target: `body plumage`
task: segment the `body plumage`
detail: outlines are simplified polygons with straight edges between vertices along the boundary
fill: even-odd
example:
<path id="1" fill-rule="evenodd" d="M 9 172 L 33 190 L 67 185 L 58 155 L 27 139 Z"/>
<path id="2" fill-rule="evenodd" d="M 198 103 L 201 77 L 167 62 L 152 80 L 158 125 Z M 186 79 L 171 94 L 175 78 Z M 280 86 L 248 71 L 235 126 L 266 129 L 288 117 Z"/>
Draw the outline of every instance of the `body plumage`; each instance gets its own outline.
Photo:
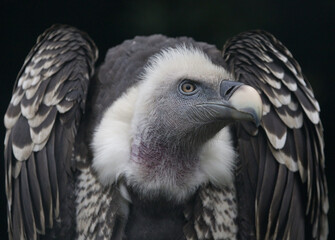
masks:
<path id="1" fill-rule="evenodd" d="M 326 239 L 328 232 L 327 214 L 328 210 L 327 188 L 324 172 L 323 135 L 319 113 L 320 109 L 309 84 L 302 74 L 300 67 L 289 51 L 270 34 L 262 31 L 245 32 L 227 41 L 222 52 L 212 45 L 187 38 L 170 38 L 160 35 L 134 38 L 110 49 L 103 64 L 95 69 L 98 52 L 94 42 L 84 33 L 72 27 L 55 25 L 42 34 L 28 56 L 19 74 L 4 121 L 7 131 L 5 143 L 6 190 L 8 202 L 9 235 L 14 239 L 62 238 L 69 239 L 298 239 Z"/>

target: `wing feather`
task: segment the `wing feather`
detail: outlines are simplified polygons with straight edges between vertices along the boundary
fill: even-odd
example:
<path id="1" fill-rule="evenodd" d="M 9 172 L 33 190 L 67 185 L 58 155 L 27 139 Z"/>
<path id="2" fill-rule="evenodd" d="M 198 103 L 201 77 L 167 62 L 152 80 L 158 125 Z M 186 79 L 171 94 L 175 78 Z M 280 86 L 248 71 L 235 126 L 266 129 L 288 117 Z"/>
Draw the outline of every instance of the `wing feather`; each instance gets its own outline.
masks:
<path id="1" fill-rule="evenodd" d="M 29 177 L 29 186 L 25 186 L 30 188 L 31 195 L 31 199 L 34 211 L 33 210 L 34 216 L 34 218 L 36 222 L 36 229 L 38 233 L 45 233 L 45 219 L 42 200 L 41 190 L 37 174 L 34 154 L 32 154 L 27 162 L 27 174 Z"/>
<path id="2" fill-rule="evenodd" d="M 287 137 L 287 129 L 285 124 L 281 121 L 276 113 L 272 111 L 270 111 L 267 115 L 263 116 L 262 121 L 261 119 L 261 124 L 266 126 L 268 126 L 264 129 L 272 146 L 276 149 L 280 149 L 284 147 Z"/>
<path id="3" fill-rule="evenodd" d="M 12 134 L 12 139 L 11 137 L 12 142 L 8 143 L 12 145 L 13 153 L 17 161 L 23 161 L 29 158 L 34 146 L 30 134 L 30 128 L 28 123 L 24 117 L 20 116 L 14 128 L 13 126 L 12 132 L 8 131 L 7 134 Z"/>
<path id="4" fill-rule="evenodd" d="M 34 215 L 34 210 L 32 204 L 30 191 L 29 186 L 27 170 L 26 166 L 26 162 L 25 161 L 22 165 L 20 176 L 19 181 L 20 179 L 20 194 L 22 205 L 23 219 L 23 223 L 25 227 L 26 233 L 26 237 L 29 239 L 35 239 L 37 238 L 36 225 Z"/>
<path id="5" fill-rule="evenodd" d="M 277 225 L 272 223 L 278 223 L 276 222 L 282 219 L 278 218 L 278 213 L 280 208 L 281 202 L 281 196 L 283 196 L 285 190 L 286 182 L 287 170 L 283 165 L 279 165 L 278 176 L 275 184 L 274 191 L 269 210 L 269 216 L 267 228 L 267 233 L 269 233 L 273 231 L 273 229 L 270 229 Z M 275 233 L 273 237 L 274 237 L 275 240 L 277 238 L 277 234 Z"/>
<path id="6" fill-rule="evenodd" d="M 54 149 L 55 147 L 55 135 L 54 131 L 53 131 L 46 146 L 48 164 L 49 168 L 49 173 L 52 196 L 52 199 L 55 204 L 54 209 L 54 214 L 55 216 L 59 216 L 59 188 L 58 184 L 57 167 L 56 162 Z"/>
<path id="7" fill-rule="evenodd" d="M 264 166 L 264 173 L 261 182 L 257 186 L 258 189 L 256 197 L 256 212 L 258 213 L 256 217 L 256 231 L 257 235 L 259 235 L 261 230 L 259 229 L 263 228 L 267 228 L 266 227 L 270 222 L 268 218 L 268 209 L 270 208 L 271 198 L 273 194 L 277 172 L 277 166 L 276 166 L 274 161 L 265 161 Z M 266 155 L 267 159 L 272 157 L 270 151 L 267 150 Z M 261 206 L 263 207 L 258 207 Z"/>
<path id="8" fill-rule="evenodd" d="M 283 195 L 277 201 L 281 201 L 280 208 L 277 214 L 278 214 L 277 222 L 276 222 L 274 234 L 279 239 L 283 238 L 283 233 L 282 229 L 285 229 L 285 225 L 287 224 L 287 215 L 289 211 L 290 207 L 290 203 L 292 190 L 293 174 L 285 169 L 287 174 L 285 179 L 284 180 L 286 183 Z M 269 233 L 267 236 L 271 235 Z"/>
<path id="9" fill-rule="evenodd" d="M 50 234 L 54 236 L 51 228 L 65 224 L 73 224 L 74 219 L 68 221 L 64 218 L 74 218 L 70 214 L 74 209 L 66 209 L 72 204 L 66 203 L 71 199 L 67 194 L 70 184 L 72 174 L 71 165 L 71 155 L 79 122 L 84 110 L 89 79 L 93 74 L 93 67 L 97 57 L 97 50 L 94 44 L 87 35 L 74 28 L 60 25 L 54 25 L 39 37 L 37 42 L 28 55 L 19 74 L 13 91 L 13 95 L 5 116 L 4 123 L 7 129 L 5 143 L 6 191 L 8 202 L 8 217 L 10 238 L 17 239 L 27 238 L 32 239 L 37 239 L 39 235 Z"/>
<path id="10" fill-rule="evenodd" d="M 320 107 L 314 96 L 311 86 L 302 74 L 300 66 L 289 51 L 276 39 L 271 34 L 261 31 L 249 31 L 241 34 L 229 40 L 224 47 L 223 57 L 237 80 L 255 87 L 260 94 L 264 105 L 261 126 L 257 131 L 250 131 L 249 122 L 237 125 L 237 133 L 240 157 L 240 166 L 237 173 L 243 177 L 237 177 L 237 193 L 241 218 L 252 222 L 255 215 L 256 239 L 263 239 L 323 239 L 327 238 L 328 230 L 327 216 L 328 208 L 327 189 L 324 170 L 323 138 L 322 127 L 319 115 Z M 240 236 L 253 236 L 253 230 L 241 223 Z M 242 201 L 255 199 L 255 207 L 246 206 Z M 247 185 L 256 186 L 255 191 L 246 191 Z M 241 183 L 247 180 L 251 183 Z M 259 139 L 266 139 L 265 143 Z M 247 146 L 248 142 L 253 147 Z"/>
<path id="11" fill-rule="evenodd" d="M 12 220 L 9 224 L 9 230 L 11 231 L 13 239 L 24 239 L 26 235 L 26 231 L 23 223 L 22 210 L 21 200 L 20 193 L 20 188 L 19 179 L 15 179 L 14 182 L 14 189 L 12 199 L 13 197 L 13 206 L 12 204 L 13 210 L 9 209 L 9 214 L 11 214 L 11 218 L 8 220 Z"/>

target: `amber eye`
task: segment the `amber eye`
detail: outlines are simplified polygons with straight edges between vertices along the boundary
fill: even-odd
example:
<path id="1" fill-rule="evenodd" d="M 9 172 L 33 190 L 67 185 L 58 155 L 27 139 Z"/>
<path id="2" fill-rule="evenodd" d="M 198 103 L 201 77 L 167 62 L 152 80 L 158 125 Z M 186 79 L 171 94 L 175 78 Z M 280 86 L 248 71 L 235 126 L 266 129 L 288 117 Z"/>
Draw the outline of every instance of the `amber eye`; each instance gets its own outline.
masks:
<path id="1" fill-rule="evenodd" d="M 196 85 L 190 82 L 184 82 L 183 84 L 182 82 L 181 88 L 182 92 L 187 93 L 185 94 L 189 94 L 195 91 L 196 89 Z"/>

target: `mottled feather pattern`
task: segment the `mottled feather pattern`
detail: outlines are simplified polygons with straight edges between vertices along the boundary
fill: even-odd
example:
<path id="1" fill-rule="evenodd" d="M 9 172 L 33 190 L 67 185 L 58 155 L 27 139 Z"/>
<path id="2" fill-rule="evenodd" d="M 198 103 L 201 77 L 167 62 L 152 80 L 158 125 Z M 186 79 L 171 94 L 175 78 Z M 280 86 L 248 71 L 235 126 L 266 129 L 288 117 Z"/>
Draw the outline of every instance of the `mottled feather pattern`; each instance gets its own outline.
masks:
<path id="1" fill-rule="evenodd" d="M 227 186 L 216 187 L 211 184 L 201 187 L 198 191 L 194 199 L 185 210 L 185 217 L 188 221 L 184 228 L 186 239 L 213 239 L 217 240 L 222 239 L 228 240 L 229 239 L 237 239 L 238 226 L 237 225 L 237 206 L 234 186 L 229 187 Z"/>
<path id="2" fill-rule="evenodd" d="M 252 192 L 244 193 L 241 187 L 241 194 L 237 193 L 239 200 L 244 199 L 243 194 L 249 194 L 248 196 L 256 200 L 255 210 L 257 239 L 272 239 L 281 238 L 304 239 L 304 233 L 312 239 L 327 239 L 328 229 L 327 215 L 328 207 L 327 187 L 324 173 L 323 138 L 323 131 L 319 116 L 320 107 L 307 80 L 303 76 L 300 66 L 289 51 L 276 39 L 271 34 L 261 31 L 251 31 L 239 35 L 229 40 L 224 46 L 223 57 L 233 72 L 237 80 L 255 87 L 261 95 L 264 106 L 261 126 L 262 130 L 257 132 L 260 137 L 250 135 L 251 124 L 245 123 L 238 126 L 238 137 L 245 136 L 246 142 L 240 137 L 239 144 L 241 162 L 239 172 L 240 184 L 247 186 L 247 182 L 257 187 Z M 247 144 L 262 144 L 260 138 L 267 136 L 267 149 L 261 149 L 257 151 L 253 148 L 246 152 Z M 252 217 L 249 209 L 239 201 L 240 215 L 246 214 Z M 298 223 L 305 220 L 303 215 L 307 215 L 306 223 L 298 228 L 293 222 Z M 241 232 L 245 231 L 245 236 L 254 235 L 251 231 L 242 228 Z M 257 166 L 252 163 L 253 157 L 257 162 Z M 281 182 L 287 182 L 284 188 Z M 304 194 L 302 199 L 299 198 L 300 194 Z M 260 219 L 268 219 L 267 223 Z M 249 168 L 256 169 L 250 172 Z M 252 156 L 249 151 L 254 152 Z M 299 208 L 304 205 L 304 209 Z"/>
<path id="3" fill-rule="evenodd" d="M 76 205 L 77 239 L 110 239 L 112 235 L 113 228 L 115 221 L 116 217 L 114 212 L 109 211 L 113 199 L 110 192 L 111 188 L 107 187 L 105 190 L 98 180 L 92 173 L 89 167 L 81 170 L 76 184 Z"/>
<path id="4" fill-rule="evenodd" d="M 36 240 L 40 234 L 46 234 L 52 237 L 56 236 L 48 229 L 60 227 L 61 223 L 70 224 L 67 220 L 63 219 L 68 213 L 64 213 L 71 204 L 63 203 L 62 207 L 59 202 L 67 202 L 71 197 L 64 193 L 72 186 L 71 180 L 67 181 L 71 174 L 71 154 L 76 130 L 82 113 L 84 109 L 89 80 L 93 73 L 93 67 L 97 57 L 97 51 L 94 44 L 87 35 L 72 27 L 55 25 L 42 34 L 28 55 L 19 74 L 13 91 L 13 95 L 4 118 L 4 123 L 7 130 L 5 144 L 6 182 L 6 192 L 8 200 L 8 218 L 10 238 L 17 239 L 27 238 Z"/>

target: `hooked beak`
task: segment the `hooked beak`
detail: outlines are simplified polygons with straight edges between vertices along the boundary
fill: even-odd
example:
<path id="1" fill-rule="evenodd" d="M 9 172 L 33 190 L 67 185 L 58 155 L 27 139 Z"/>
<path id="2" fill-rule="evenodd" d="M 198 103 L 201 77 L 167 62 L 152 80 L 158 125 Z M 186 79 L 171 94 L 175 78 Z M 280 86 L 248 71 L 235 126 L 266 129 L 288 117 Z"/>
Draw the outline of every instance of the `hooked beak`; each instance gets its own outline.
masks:
<path id="1" fill-rule="evenodd" d="M 250 86 L 246 85 L 242 83 L 238 82 L 223 80 L 220 85 L 220 94 L 221 98 L 212 102 L 203 103 L 197 105 L 198 110 L 204 113 L 208 113 L 213 119 L 229 122 L 241 120 L 253 121 L 257 127 L 260 125 L 260 121 L 262 116 L 262 101 L 260 96 L 256 90 Z"/>

